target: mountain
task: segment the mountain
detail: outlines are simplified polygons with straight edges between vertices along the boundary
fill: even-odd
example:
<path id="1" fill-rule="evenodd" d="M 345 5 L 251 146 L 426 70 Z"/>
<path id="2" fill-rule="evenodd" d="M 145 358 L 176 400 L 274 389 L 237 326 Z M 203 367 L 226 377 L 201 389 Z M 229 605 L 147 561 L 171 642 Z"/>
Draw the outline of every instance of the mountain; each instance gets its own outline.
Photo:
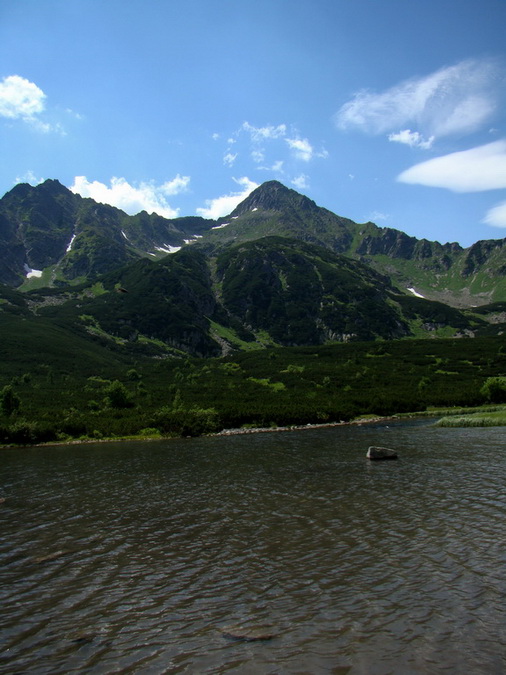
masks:
<path id="1" fill-rule="evenodd" d="M 0 200 L 0 283 L 16 287 L 26 284 L 27 275 L 32 278 L 31 285 L 52 286 L 85 281 L 142 257 L 160 258 L 178 249 L 211 227 L 215 223 L 198 217 L 177 218 L 172 220 L 144 212 L 131 216 L 118 209 L 75 194 L 55 180 L 48 180 L 35 187 L 25 184 L 18 184 Z"/>
<path id="2" fill-rule="evenodd" d="M 400 290 L 412 289 L 413 293 L 457 307 L 468 307 L 506 300 L 506 239 L 480 241 L 465 250 L 457 243 L 440 243 L 412 237 L 396 229 L 379 227 L 373 223 L 358 224 L 349 219 L 338 216 L 307 198 L 275 181 L 270 181 L 257 188 L 227 218 L 221 219 L 219 226 L 209 229 L 199 241 L 199 245 L 214 249 L 230 242 L 249 241 L 276 234 L 316 244 L 366 263 L 381 273 L 387 275 Z"/>
<path id="3" fill-rule="evenodd" d="M 316 205 L 313 201 L 273 180 L 260 186 L 227 217 L 216 221 L 193 217 L 170 219 L 143 212 L 133 217 L 116 208 L 79 197 L 53 179 L 38 186 L 18 185 L 0 200 L 0 316 L 4 332 L 8 323 L 39 335 L 41 325 L 58 326 L 58 331 L 113 348 L 120 354 L 157 356 L 178 355 L 215 356 L 234 350 L 247 350 L 270 346 L 293 346 L 412 337 L 495 335 L 506 331 L 506 301 L 504 239 L 478 242 L 469 248 L 417 239 L 401 232 L 369 223 L 360 225 Z"/>
<path id="4" fill-rule="evenodd" d="M 144 258 L 156 260 L 189 245 L 197 246 L 209 255 L 233 243 L 253 241 L 269 236 L 279 236 L 318 245 L 368 264 L 381 274 L 388 276 L 399 290 L 462 308 L 506 301 L 506 239 L 479 241 L 465 249 L 456 243 L 440 243 L 412 237 L 399 230 L 379 227 L 373 223 L 358 224 L 317 205 L 310 199 L 276 181 L 266 182 L 255 190 L 228 216 L 215 221 L 196 217 L 169 219 L 143 212 L 131 217 L 119 209 L 77 196 L 54 179 L 35 187 L 25 184 L 18 184 L 0 200 L 0 283 L 24 289 L 73 284 L 90 281 L 123 265 Z"/>
<path id="5" fill-rule="evenodd" d="M 400 293 L 388 278 L 363 263 L 320 246 L 286 238 L 272 236 L 248 242 L 227 246 L 210 254 L 195 246 L 188 246 L 160 260 L 140 259 L 81 285 L 21 292 L 5 286 L 0 288 L 0 321 L 5 335 L 7 319 L 17 318 L 16 329 L 29 333 L 33 325 L 40 333 L 40 326 L 52 324 L 67 332 L 100 344 L 129 357 L 184 355 L 207 357 L 272 346 L 281 347 L 418 337 L 450 337 L 501 334 L 505 329 L 506 303 L 464 311 L 436 302 Z"/>

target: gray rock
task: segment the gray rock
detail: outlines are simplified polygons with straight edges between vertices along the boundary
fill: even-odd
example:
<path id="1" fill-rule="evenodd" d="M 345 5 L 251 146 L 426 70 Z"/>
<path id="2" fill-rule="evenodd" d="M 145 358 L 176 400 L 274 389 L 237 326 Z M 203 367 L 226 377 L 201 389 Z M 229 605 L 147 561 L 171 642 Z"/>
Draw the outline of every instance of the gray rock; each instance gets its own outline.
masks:
<path id="1" fill-rule="evenodd" d="M 370 446 L 367 452 L 367 458 L 371 460 L 390 460 L 398 458 L 397 452 L 393 449 L 377 446 Z"/>

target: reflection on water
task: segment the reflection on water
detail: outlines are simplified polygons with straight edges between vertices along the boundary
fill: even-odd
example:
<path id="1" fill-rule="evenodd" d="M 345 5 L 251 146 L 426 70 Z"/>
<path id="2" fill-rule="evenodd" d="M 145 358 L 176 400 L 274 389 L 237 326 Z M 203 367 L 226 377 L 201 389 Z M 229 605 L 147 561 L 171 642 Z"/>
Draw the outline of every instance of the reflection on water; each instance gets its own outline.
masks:
<path id="1" fill-rule="evenodd" d="M 1 673 L 141 672 L 146 673 L 340 673 L 379 675 L 390 673 L 505 673 L 504 593 L 506 586 L 506 460 L 502 453 L 503 429 L 435 429 L 422 422 L 384 426 L 349 427 L 164 442 L 103 444 L 1 451 L 0 516 L 0 599 Z M 364 458 L 368 445 L 387 445 L 399 450 L 399 461 L 370 463 Z"/>

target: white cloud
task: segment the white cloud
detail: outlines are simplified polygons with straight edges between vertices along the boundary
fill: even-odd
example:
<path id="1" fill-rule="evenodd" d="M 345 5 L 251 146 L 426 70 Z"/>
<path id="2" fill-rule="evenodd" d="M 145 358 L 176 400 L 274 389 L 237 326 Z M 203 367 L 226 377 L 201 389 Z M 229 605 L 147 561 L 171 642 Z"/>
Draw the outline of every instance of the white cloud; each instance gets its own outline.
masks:
<path id="1" fill-rule="evenodd" d="M 264 152 L 260 150 L 252 150 L 251 155 L 252 159 L 257 163 L 263 162 L 265 158 Z"/>
<path id="2" fill-rule="evenodd" d="M 369 221 L 372 221 L 370 222 L 385 221 L 389 219 L 389 215 L 378 211 L 374 211 L 370 214 Z"/>
<path id="3" fill-rule="evenodd" d="M 223 159 L 223 163 L 229 167 L 233 166 L 234 163 L 238 155 L 237 153 L 233 154 L 233 153 L 228 152 L 224 155 Z"/>
<path id="4" fill-rule="evenodd" d="M 188 188 L 190 177 L 178 175 L 172 180 L 157 186 L 153 183 L 140 183 L 138 187 L 132 186 L 123 178 L 113 177 L 110 182 L 110 187 L 98 181 L 89 182 L 85 176 L 76 176 L 70 190 L 84 197 L 89 197 L 98 202 L 112 205 L 132 215 L 144 210 L 150 213 L 154 212 L 166 218 L 173 218 L 178 216 L 179 210 L 171 208 L 165 197 L 176 195 Z"/>
<path id="5" fill-rule="evenodd" d="M 506 202 L 502 202 L 488 211 L 483 221 L 486 224 L 497 227 L 506 227 Z"/>
<path id="6" fill-rule="evenodd" d="M 388 137 L 389 141 L 405 144 L 411 147 L 417 147 L 423 149 L 429 149 L 432 145 L 434 141 L 434 135 L 425 141 L 424 137 L 418 132 L 412 132 L 409 128 L 396 133 L 391 133 Z"/>
<path id="7" fill-rule="evenodd" d="M 17 118 L 21 118 L 27 121 L 31 121 L 45 109 L 45 101 L 46 95 L 38 86 L 26 79 L 17 75 L 12 75 L 4 78 L 0 84 L 0 115 L 4 117 L 13 119 Z"/>
<path id="8" fill-rule="evenodd" d="M 474 60 L 470 59 L 439 70 L 425 77 L 409 79 L 381 93 L 375 93 L 365 90 L 357 92 L 351 100 L 344 104 L 335 116 L 335 121 L 339 129 L 356 128 L 374 134 L 386 133 L 409 123 L 415 123 L 427 134 L 441 136 L 457 133 L 469 133 L 477 129 L 488 120 L 496 109 L 499 91 L 497 78 L 498 66 L 494 60 Z"/>
<path id="9" fill-rule="evenodd" d="M 291 184 L 295 186 L 298 189 L 306 189 L 310 186 L 308 182 L 309 178 L 308 176 L 304 174 L 300 174 L 299 176 L 295 177 L 291 180 Z"/>
<path id="10" fill-rule="evenodd" d="M 327 151 L 316 152 L 313 147 L 307 139 L 295 138 L 291 139 L 287 137 L 286 142 L 297 158 L 306 161 L 310 161 L 314 157 L 326 158 L 328 155 Z"/>
<path id="11" fill-rule="evenodd" d="M 42 120 L 40 116 L 45 110 L 46 94 L 34 83 L 25 78 L 16 75 L 12 75 L 3 78 L 0 84 L 0 116 L 9 119 L 19 119 L 28 124 L 36 130 L 45 133 L 54 132 L 66 135 L 61 123 L 51 124 Z"/>
<path id="12" fill-rule="evenodd" d="M 286 141 L 291 150 L 293 150 L 297 158 L 301 159 L 304 161 L 309 161 L 312 157 L 314 152 L 313 148 L 307 139 L 294 138 L 296 139 L 286 139 Z"/>
<path id="13" fill-rule="evenodd" d="M 453 153 L 432 159 L 414 166 L 405 171 L 398 176 L 398 181 L 406 183 L 445 188 L 457 192 L 476 192 L 497 189 L 506 188 L 506 140 L 501 140 L 465 151 Z"/>
<path id="14" fill-rule="evenodd" d="M 14 182 L 17 184 L 20 183 L 27 183 L 33 186 L 43 183 L 45 179 L 41 177 L 39 179 L 32 170 L 28 170 L 25 174 L 16 177 Z"/>
<path id="15" fill-rule="evenodd" d="M 240 129 L 246 131 L 250 134 L 252 142 L 260 142 L 266 139 L 276 139 L 282 137 L 286 134 L 286 124 L 281 124 L 277 126 L 268 125 L 264 127 L 256 127 L 245 121 Z"/>
<path id="16" fill-rule="evenodd" d="M 187 190 L 190 182 L 190 177 L 177 174 L 175 178 L 162 184 L 162 185 L 155 189 L 161 192 L 165 195 L 170 196 L 179 194 Z M 145 183 L 141 183 L 142 187 L 146 185 Z M 150 186 L 152 184 L 146 184 Z"/>
<path id="17" fill-rule="evenodd" d="M 257 167 L 259 171 L 260 170 L 279 173 L 283 174 L 284 172 L 284 161 L 282 160 L 277 160 L 279 161 L 275 161 L 272 165 L 268 166 L 261 166 Z"/>
<path id="18" fill-rule="evenodd" d="M 228 195 L 224 195 L 214 199 L 206 200 L 206 207 L 196 208 L 196 214 L 205 218 L 216 219 L 229 214 L 235 209 L 237 205 L 247 197 L 258 185 L 246 177 L 236 179 L 232 179 L 243 188 L 238 192 L 233 192 Z"/>

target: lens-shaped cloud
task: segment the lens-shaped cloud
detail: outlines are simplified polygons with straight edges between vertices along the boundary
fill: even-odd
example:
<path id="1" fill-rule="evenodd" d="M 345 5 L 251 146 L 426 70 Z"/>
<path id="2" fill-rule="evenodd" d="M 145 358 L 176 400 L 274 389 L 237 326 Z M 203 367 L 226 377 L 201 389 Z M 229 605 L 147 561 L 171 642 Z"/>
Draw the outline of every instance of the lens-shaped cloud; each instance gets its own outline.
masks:
<path id="1" fill-rule="evenodd" d="M 399 182 L 444 188 L 457 192 L 476 192 L 506 188 L 506 140 L 501 140 L 464 151 L 453 153 L 432 159 L 416 165 L 401 173 L 398 177 Z"/>

